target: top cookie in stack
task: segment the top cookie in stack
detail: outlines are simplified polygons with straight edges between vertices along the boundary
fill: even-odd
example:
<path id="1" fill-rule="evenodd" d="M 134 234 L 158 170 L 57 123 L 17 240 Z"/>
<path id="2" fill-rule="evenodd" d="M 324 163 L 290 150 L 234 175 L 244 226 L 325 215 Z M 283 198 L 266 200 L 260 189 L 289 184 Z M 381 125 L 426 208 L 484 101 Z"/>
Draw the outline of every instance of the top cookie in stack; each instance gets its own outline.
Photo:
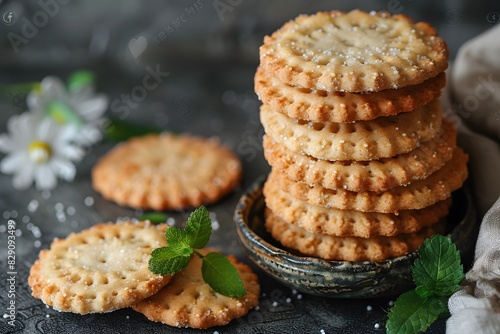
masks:
<path id="1" fill-rule="evenodd" d="M 260 50 L 261 62 L 255 77 L 255 89 L 263 103 L 260 113 L 266 135 L 264 139 L 265 157 L 273 168 L 263 189 L 267 207 L 266 226 L 273 236 L 285 246 L 305 254 L 331 260 L 380 261 L 416 250 L 427 236 L 443 231 L 442 218 L 447 215 L 451 202 L 451 193 L 460 187 L 467 176 L 467 155 L 456 146 L 456 129 L 444 118 L 438 98 L 444 85 L 448 53 L 446 44 L 427 23 L 414 23 L 405 16 L 355 10 L 347 13 L 337 11 L 300 16 L 265 38 Z"/>

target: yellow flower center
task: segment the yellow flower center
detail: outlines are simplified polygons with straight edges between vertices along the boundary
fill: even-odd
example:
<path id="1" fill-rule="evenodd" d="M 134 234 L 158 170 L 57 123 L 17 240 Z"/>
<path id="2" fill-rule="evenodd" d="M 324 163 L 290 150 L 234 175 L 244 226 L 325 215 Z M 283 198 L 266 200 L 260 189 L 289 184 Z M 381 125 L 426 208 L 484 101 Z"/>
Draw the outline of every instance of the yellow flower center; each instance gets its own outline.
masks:
<path id="1" fill-rule="evenodd" d="M 30 159 L 34 162 L 39 164 L 44 163 L 50 158 L 52 151 L 50 146 L 48 143 L 41 141 L 33 141 L 29 146 L 28 150 Z"/>

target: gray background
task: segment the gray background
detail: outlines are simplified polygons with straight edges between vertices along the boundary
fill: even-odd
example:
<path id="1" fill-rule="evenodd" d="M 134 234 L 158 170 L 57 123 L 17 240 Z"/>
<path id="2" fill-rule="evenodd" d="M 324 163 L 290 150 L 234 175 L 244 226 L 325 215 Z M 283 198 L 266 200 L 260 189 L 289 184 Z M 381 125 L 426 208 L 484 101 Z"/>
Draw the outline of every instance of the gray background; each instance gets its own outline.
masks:
<path id="1" fill-rule="evenodd" d="M 253 91 L 253 75 L 258 62 L 258 49 L 263 37 L 299 14 L 333 9 L 348 10 L 356 8 L 406 14 L 417 21 L 424 20 L 430 22 L 448 43 L 452 60 L 461 44 L 497 23 L 500 10 L 499 1 L 434 1 L 412 0 L 368 1 L 251 1 L 247 0 L 127 1 L 72 1 L 52 7 L 53 15 L 15 49 L 8 37 L 9 32 L 22 36 L 25 20 L 44 19 L 39 13 L 42 9 L 37 1 L 0 1 L 0 15 L 12 10 L 15 20 L 9 25 L 0 21 L 0 85 L 36 81 L 50 74 L 66 79 L 71 72 L 83 68 L 95 71 L 98 77 L 97 90 L 107 93 L 112 102 L 141 84 L 148 65 L 171 73 L 156 89 L 149 91 L 144 101 L 126 111 L 109 108 L 107 117 L 175 132 L 187 132 L 208 137 L 216 136 L 239 155 L 244 165 L 244 177 L 240 188 L 217 204 L 208 207 L 216 216 L 220 226 L 214 233 L 211 244 L 248 262 L 238 245 L 232 219 L 233 210 L 241 193 L 259 176 L 267 173 L 269 168 L 263 157 L 261 145 L 262 129 L 258 120 L 258 101 Z M 6 238 L 5 227 L 9 218 L 17 221 L 17 326 L 12 328 L 0 317 L 0 332 L 48 333 L 65 332 L 83 333 L 172 332 L 189 332 L 152 323 L 129 309 L 110 314 L 82 316 L 57 313 L 31 297 L 26 281 L 29 269 L 41 248 L 47 248 L 54 237 L 61 237 L 103 221 L 115 221 L 121 217 L 135 217 L 141 213 L 104 200 L 92 190 L 90 183 L 90 169 L 99 157 L 113 146 L 113 142 L 105 141 L 93 147 L 79 166 L 75 182 L 61 184 L 49 194 L 30 189 L 19 193 L 10 186 L 11 176 L 0 175 L 0 287 L 0 315 L 5 312 L 6 295 L 3 291 L 6 274 L 5 252 Z M 258 271 L 264 294 L 259 309 L 225 327 L 216 329 L 222 333 L 291 333 L 295 332 L 358 333 L 384 332 L 384 323 L 391 298 L 364 300 L 330 300 L 297 294 Z M 5 132 L 5 122 L 11 115 L 21 113 L 25 108 L 22 90 L 4 90 L 0 102 L 0 132 Z M 145 40 L 147 45 L 141 55 L 134 58 L 128 46 L 132 39 Z M 189 212 L 171 213 L 177 226 L 181 226 Z M 444 321 L 439 321 L 430 332 L 444 332 Z"/>

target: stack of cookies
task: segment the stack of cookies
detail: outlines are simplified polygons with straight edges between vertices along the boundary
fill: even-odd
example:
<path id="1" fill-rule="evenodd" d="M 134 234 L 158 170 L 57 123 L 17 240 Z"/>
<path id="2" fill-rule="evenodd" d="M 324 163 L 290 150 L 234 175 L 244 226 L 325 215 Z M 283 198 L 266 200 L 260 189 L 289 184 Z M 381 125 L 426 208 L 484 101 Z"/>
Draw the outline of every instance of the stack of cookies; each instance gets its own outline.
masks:
<path id="1" fill-rule="evenodd" d="M 334 11 L 310 16 L 302 15 L 265 38 L 260 50 L 261 63 L 255 76 L 255 89 L 263 104 L 260 110 L 261 121 L 265 129 L 264 146 L 265 156 L 272 168 L 264 187 L 266 206 L 266 228 L 282 245 L 304 254 L 329 260 L 364 261 L 381 261 L 416 250 L 426 237 L 445 231 L 441 221 L 448 213 L 451 203 L 451 193 L 462 185 L 467 176 L 467 156 L 456 144 L 456 129 L 444 116 L 438 98 L 445 82 L 448 52 L 445 43 L 427 23 L 414 23 L 405 16 L 382 13 L 355 11 L 347 13 Z"/>

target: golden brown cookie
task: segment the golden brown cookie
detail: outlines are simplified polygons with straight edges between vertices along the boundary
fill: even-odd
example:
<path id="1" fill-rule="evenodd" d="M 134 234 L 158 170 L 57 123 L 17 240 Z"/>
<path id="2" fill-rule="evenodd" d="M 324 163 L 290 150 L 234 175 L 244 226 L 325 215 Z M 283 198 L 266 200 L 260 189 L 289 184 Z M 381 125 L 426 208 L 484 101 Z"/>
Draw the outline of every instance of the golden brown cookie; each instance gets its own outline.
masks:
<path id="1" fill-rule="evenodd" d="M 235 266 L 239 273 L 246 291 L 246 296 L 239 298 L 233 298 L 222 295 L 216 292 L 203 280 L 201 272 L 202 260 L 193 255 L 188 266 L 180 272 L 176 274 L 170 283 L 153 296 L 131 307 L 136 311 L 145 315 L 148 319 L 177 327 L 205 328 L 224 325 L 236 318 L 241 317 L 258 304 L 260 289 L 257 277 L 248 266 L 240 262 L 233 256 L 227 257 Z M 205 249 L 198 251 L 204 255 L 214 250 Z"/>
<path id="2" fill-rule="evenodd" d="M 411 112 L 399 114 L 394 116 L 380 117 L 370 121 L 359 121 L 352 123 L 316 123 L 292 119 L 280 113 L 273 111 L 268 105 L 262 105 L 260 111 L 260 117 L 266 133 L 270 135 L 275 141 L 283 145 L 292 152 L 304 154 L 320 159 L 329 160 L 351 160 L 364 161 L 392 157 L 399 154 L 407 153 L 417 148 L 422 142 L 432 139 L 440 130 L 442 118 L 442 109 L 439 101 L 435 100 Z"/>
<path id="3" fill-rule="evenodd" d="M 371 120 L 381 116 L 389 116 L 411 111 L 439 97 L 446 82 L 445 73 L 441 73 L 436 76 L 416 85 L 406 86 L 399 89 L 390 89 L 368 94 L 358 93 L 330 92 L 290 86 L 282 82 L 259 67 L 255 77 L 255 90 L 261 101 L 270 106 L 272 110 L 283 113 L 291 118 L 317 122 L 349 123 L 360 120 Z"/>
<path id="4" fill-rule="evenodd" d="M 452 156 L 453 151 L 456 146 L 456 132 L 452 122 L 444 121 L 442 125 L 442 131 L 434 138 L 423 143 L 413 151 L 390 158 L 384 158 L 377 160 L 359 162 L 355 161 L 332 161 L 316 159 L 310 156 L 292 152 L 283 145 L 276 143 L 270 136 L 266 135 L 263 142 L 265 158 L 272 167 L 287 175 L 292 180 L 305 183 L 312 186 L 320 186 L 331 189 L 343 188 L 352 191 L 374 191 L 379 192 L 388 190 L 397 186 L 402 186 L 427 177 L 443 166 Z"/>
<path id="5" fill-rule="evenodd" d="M 364 238 L 368 238 L 376 236 L 395 236 L 401 233 L 413 233 L 418 231 L 422 228 L 436 223 L 443 217 L 447 215 L 451 202 L 451 197 L 428 207 L 418 210 L 402 210 L 397 215 L 390 213 L 383 213 L 363 212 L 351 210 L 341 210 L 313 205 L 295 198 L 279 188 L 276 183 L 266 182 L 263 190 L 266 206 L 287 223 L 299 226 L 309 232 L 334 236 L 346 237 L 350 236 Z"/>
<path id="6" fill-rule="evenodd" d="M 427 227 L 415 233 L 401 234 L 391 237 L 380 236 L 369 238 L 345 237 L 338 237 L 319 234 L 311 233 L 295 225 L 291 225 L 287 223 L 268 209 L 266 212 L 266 218 L 265 222 L 266 228 L 276 240 L 280 242 L 283 246 L 288 247 L 305 255 L 320 258 L 327 260 L 350 261 L 383 261 L 387 259 L 404 255 L 417 249 L 423 242 L 427 238 L 434 234 L 444 232 L 444 226 L 440 223 Z"/>
<path id="7" fill-rule="evenodd" d="M 378 193 L 369 191 L 359 192 L 353 192 L 342 189 L 333 190 L 317 186 L 312 187 L 303 183 L 295 182 L 291 180 L 279 171 L 273 169 L 268 177 L 268 182 L 276 182 L 278 187 L 292 196 L 308 203 L 325 207 L 343 210 L 356 210 L 366 212 L 394 213 L 403 210 L 421 209 L 448 198 L 452 192 L 460 187 L 467 177 L 467 165 L 468 156 L 458 146 L 454 151 L 453 156 L 442 168 L 425 179 L 416 181 L 406 186 L 397 187 L 387 191 Z"/>
<path id="8" fill-rule="evenodd" d="M 241 165 L 239 160 L 230 150 L 223 147 L 216 141 L 183 135 L 163 134 L 133 138 L 122 144 L 118 145 L 104 156 L 92 170 L 92 182 L 94 189 L 102 194 L 106 198 L 114 201 L 119 204 L 132 207 L 159 210 L 178 210 L 188 207 L 194 207 L 217 201 L 236 187 L 241 177 Z"/>
<path id="9" fill-rule="evenodd" d="M 28 280 L 34 297 L 40 299 L 47 305 L 57 310 L 82 314 L 107 312 L 118 309 L 128 307 L 154 294 L 170 281 L 171 276 L 164 276 L 153 274 L 148 270 L 148 262 L 152 250 L 166 245 L 164 234 L 164 227 L 160 228 L 145 223 L 135 224 L 130 222 L 99 224 L 75 234 L 71 234 L 65 239 L 58 239 L 53 242 L 49 250 L 41 250 L 39 257 L 31 268 Z"/>
<path id="10" fill-rule="evenodd" d="M 301 15 L 264 39 L 264 43 L 260 48 L 260 59 L 262 68 L 283 82 L 293 86 L 326 91 L 366 92 L 381 91 L 387 89 L 395 89 L 410 85 L 415 85 L 436 76 L 447 68 L 448 51 L 446 44 L 429 24 L 421 22 L 415 24 L 407 17 L 403 15 L 391 16 L 388 12 L 370 13 L 355 10 L 347 13 L 338 11 L 320 12 L 314 15 Z"/>

